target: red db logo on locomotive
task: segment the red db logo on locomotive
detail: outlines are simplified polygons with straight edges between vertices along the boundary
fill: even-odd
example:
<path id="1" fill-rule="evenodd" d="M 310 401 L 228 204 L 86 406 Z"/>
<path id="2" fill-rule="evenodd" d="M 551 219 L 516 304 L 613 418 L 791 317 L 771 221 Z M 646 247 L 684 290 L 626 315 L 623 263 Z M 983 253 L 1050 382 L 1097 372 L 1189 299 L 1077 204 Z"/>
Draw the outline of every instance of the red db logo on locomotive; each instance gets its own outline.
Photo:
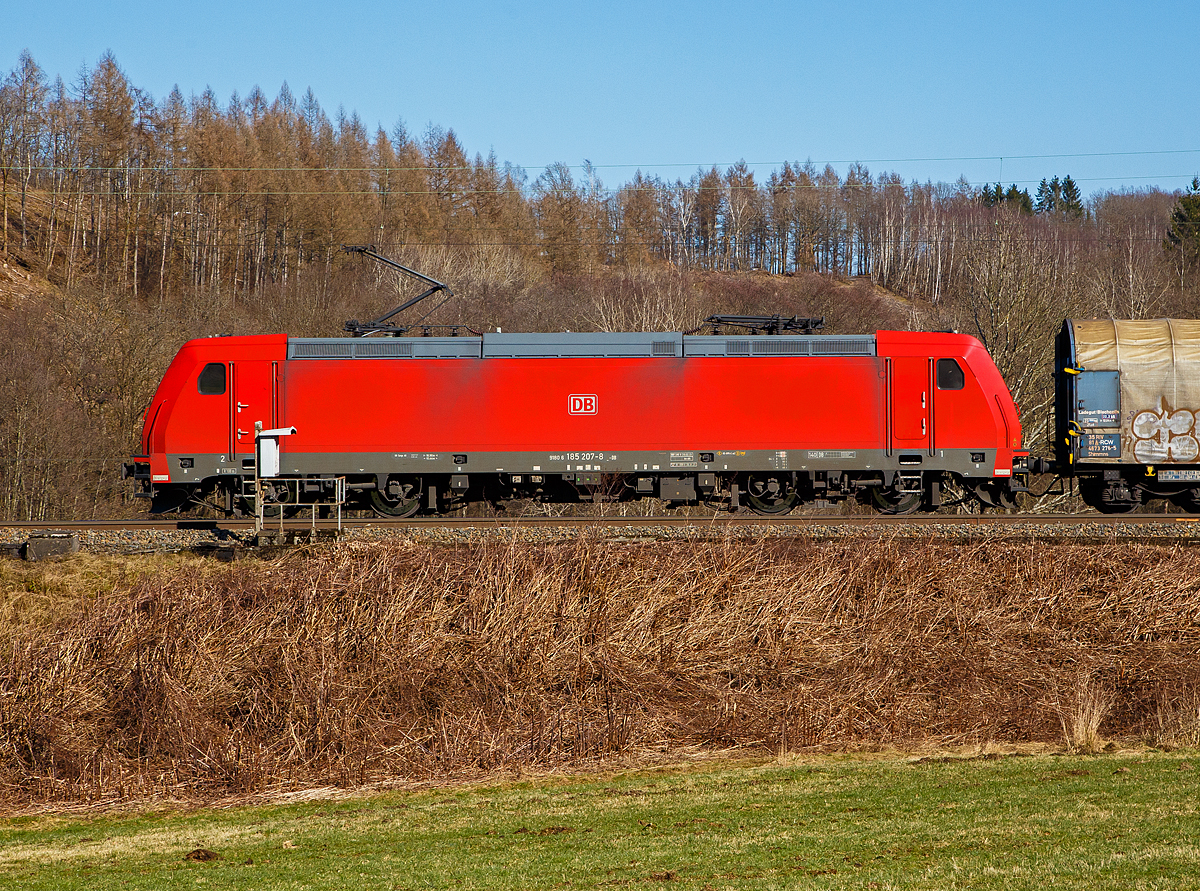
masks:
<path id="1" fill-rule="evenodd" d="M 593 415 L 597 413 L 598 400 L 596 395 L 592 394 L 572 394 L 568 396 L 568 413 L 572 415 Z"/>

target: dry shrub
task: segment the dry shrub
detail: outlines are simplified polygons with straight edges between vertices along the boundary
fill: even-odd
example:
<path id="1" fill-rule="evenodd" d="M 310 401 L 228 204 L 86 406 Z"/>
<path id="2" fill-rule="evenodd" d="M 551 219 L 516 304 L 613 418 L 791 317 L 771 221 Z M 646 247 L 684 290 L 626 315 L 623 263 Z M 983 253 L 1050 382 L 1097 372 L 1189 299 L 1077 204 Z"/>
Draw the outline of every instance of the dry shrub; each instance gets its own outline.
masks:
<path id="1" fill-rule="evenodd" d="M 1200 689 L 1185 685 L 1182 689 L 1168 688 L 1159 691 L 1156 709 L 1149 719 L 1146 739 L 1150 744 L 1169 749 L 1181 747 L 1193 748 L 1200 747 Z"/>
<path id="2" fill-rule="evenodd" d="M 1100 720 L 1110 735 L 1141 733 L 1161 710 L 1159 690 L 1200 688 L 1200 670 L 1190 658 L 1200 640 L 1200 561 L 1192 551 L 1115 544 L 1104 547 L 899 539 L 609 542 L 586 537 L 552 544 L 488 541 L 448 548 L 408 542 L 351 543 L 201 574 L 182 568 L 124 582 L 54 628 L 29 628 L 14 637 L 0 666 L 0 783 L 10 799 L 73 799 L 260 790 L 303 784 L 354 784 L 390 778 L 441 778 L 503 768 L 547 767 L 689 747 L 748 747 L 766 751 L 859 745 L 1059 740 L 1063 731 L 1078 748 L 1099 743 Z"/>
<path id="3" fill-rule="evenodd" d="M 1100 733 L 1100 727 L 1112 708 L 1112 695 L 1086 672 L 1081 672 L 1076 678 L 1072 686 L 1064 693 L 1054 690 L 1054 707 L 1062 727 L 1063 738 L 1069 751 L 1092 754 L 1104 749 L 1105 741 Z"/>

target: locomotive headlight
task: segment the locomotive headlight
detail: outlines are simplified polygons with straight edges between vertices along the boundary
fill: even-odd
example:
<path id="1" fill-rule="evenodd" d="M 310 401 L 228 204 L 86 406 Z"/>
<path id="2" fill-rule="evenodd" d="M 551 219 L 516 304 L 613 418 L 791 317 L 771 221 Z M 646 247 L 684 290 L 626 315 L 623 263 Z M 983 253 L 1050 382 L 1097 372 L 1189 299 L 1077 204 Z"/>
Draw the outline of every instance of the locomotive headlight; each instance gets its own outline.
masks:
<path id="1" fill-rule="evenodd" d="M 179 463 L 180 467 L 186 469 L 194 467 L 194 458 L 190 457 L 179 457 Z"/>

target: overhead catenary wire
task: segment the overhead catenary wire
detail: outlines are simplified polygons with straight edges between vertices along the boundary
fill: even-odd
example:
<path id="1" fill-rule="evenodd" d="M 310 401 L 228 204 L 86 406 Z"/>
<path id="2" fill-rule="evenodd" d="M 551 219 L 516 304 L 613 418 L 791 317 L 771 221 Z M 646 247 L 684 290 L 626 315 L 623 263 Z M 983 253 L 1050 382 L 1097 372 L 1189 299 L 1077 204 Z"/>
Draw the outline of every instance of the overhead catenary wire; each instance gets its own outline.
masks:
<path id="1" fill-rule="evenodd" d="M 396 172 L 429 171 L 471 171 L 485 169 L 501 172 L 550 168 L 561 164 L 571 170 L 607 169 L 649 170 L 665 168 L 692 168 L 703 170 L 743 164 L 748 167 L 782 166 L 787 164 L 793 167 L 850 164 L 979 162 L 998 162 L 1020 160 L 1051 160 L 1200 154 L 1200 148 L 1121 151 L 1027 154 L 1011 154 L 878 158 L 808 159 L 803 162 L 795 160 L 688 162 L 659 162 L 592 164 L 566 164 L 562 161 L 543 164 L 518 164 L 514 163 L 450 165 L 432 164 L 410 165 L 374 165 L 319 167 L 305 166 L 259 166 L 253 167 L 189 165 L 176 167 L 157 165 L 145 169 L 240 172 L 289 172 L 319 170 L 333 170 L 345 172 L 358 172 L 384 169 Z M 84 165 L 75 169 L 113 173 L 126 168 L 119 165 Z M 60 169 L 63 165 L 27 165 L 19 169 L 48 170 Z M 7 169 L 17 169 L 12 164 Z"/>
<path id="2" fill-rule="evenodd" d="M 273 198 L 292 196 L 306 197 L 336 195 L 344 196 L 463 195 L 518 195 L 525 197 L 535 194 L 615 195 L 640 192 L 657 192 L 661 187 L 674 188 L 678 183 L 653 183 L 647 187 L 626 185 L 585 190 L 571 187 L 535 187 L 489 188 L 458 187 L 411 189 L 380 188 L 364 189 L 265 189 L 253 192 L 234 188 L 218 190 L 201 190 L 179 189 L 174 190 L 142 189 L 133 190 L 117 187 L 102 189 L 70 190 L 70 194 L 89 196 L 162 197 L 227 197 L 231 196 Z M 907 188 L 981 188 L 996 185 L 994 180 L 914 182 L 840 182 L 835 185 L 807 182 L 791 182 L 786 188 L 797 191 L 884 190 L 892 186 Z M 1071 178 L 1077 183 L 1156 181 L 1168 179 L 1185 179 L 1197 175 L 1190 173 L 1174 173 L 1131 176 L 1092 177 Z M 714 186 L 705 186 L 700 183 L 678 182 L 684 187 L 699 192 L 724 192 L 741 188 L 765 188 L 767 182 L 756 182 L 746 185 L 731 185 L 727 182 Z M 340 173 L 361 171 L 338 168 L 294 168 L 293 173 Z M 112 168 L 110 172 L 142 175 L 153 172 L 138 168 Z M 1009 185 L 1034 186 L 1043 180 L 1009 180 Z M 78 175 L 80 168 L 61 168 L 66 175 Z M 187 173 L 193 168 L 180 168 L 169 173 Z M 211 172 L 233 172 L 227 169 L 214 168 Z M 25 168 L 9 167 L 11 173 Z M 20 192 L 10 187 L 10 195 Z"/>

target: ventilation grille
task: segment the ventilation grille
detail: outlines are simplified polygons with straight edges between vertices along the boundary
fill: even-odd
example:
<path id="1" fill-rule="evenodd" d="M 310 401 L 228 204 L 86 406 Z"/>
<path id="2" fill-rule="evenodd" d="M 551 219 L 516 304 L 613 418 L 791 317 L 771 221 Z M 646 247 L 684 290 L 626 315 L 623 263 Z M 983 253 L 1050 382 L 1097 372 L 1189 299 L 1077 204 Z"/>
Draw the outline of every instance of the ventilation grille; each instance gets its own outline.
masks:
<path id="1" fill-rule="evenodd" d="M 803 341 L 779 339 L 772 337 L 753 341 L 753 352 L 757 355 L 809 355 L 807 344 Z"/>
<path id="2" fill-rule="evenodd" d="M 652 336 L 649 332 L 576 334 L 564 333 L 554 334 L 487 335 L 483 337 L 440 337 L 357 339 L 345 338 L 289 338 L 288 357 L 294 359 L 471 358 L 630 357 L 729 356 L 789 357 L 876 356 L 876 345 L 874 336 L 768 336 L 745 338 L 729 338 L 721 336 L 678 336 L 671 340 L 669 334 Z"/>
<path id="3" fill-rule="evenodd" d="M 743 337 L 716 335 L 688 335 L 683 338 L 683 355 L 687 357 L 787 357 L 876 356 L 876 338 L 870 335 L 827 336 L 823 335 L 779 335 Z"/>
<path id="4" fill-rule="evenodd" d="M 812 339 L 813 355 L 843 355 L 866 356 L 874 355 L 873 342 L 867 339 L 856 339 L 825 337 Z"/>
<path id="5" fill-rule="evenodd" d="M 365 341 L 355 344 L 355 355 L 360 358 L 413 357 L 413 343 L 398 340 L 380 341 Z"/>
<path id="6" fill-rule="evenodd" d="M 477 337 L 420 337 L 416 338 L 293 338 L 288 341 L 288 359 L 331 359 L 336 360 L 355 359 L 444 358 L 480 358 L 481 340 Z"/>
<path id="7" fill-rule="evenodd" d="M 568 332 L 530 333 L 488 333 L 483 335 L 482 354 L 484 358 L 606 358 L 629 357 L 676 357 L 682 354 L 682 335 L 663 332 L 602 332 L 574 333 Z"/>
<path id="8" fill-rule="evenodd" d="M 293 358 L 351 358 L 353 343 L 307 342 L 293 342 L 291 345 Z"/>

